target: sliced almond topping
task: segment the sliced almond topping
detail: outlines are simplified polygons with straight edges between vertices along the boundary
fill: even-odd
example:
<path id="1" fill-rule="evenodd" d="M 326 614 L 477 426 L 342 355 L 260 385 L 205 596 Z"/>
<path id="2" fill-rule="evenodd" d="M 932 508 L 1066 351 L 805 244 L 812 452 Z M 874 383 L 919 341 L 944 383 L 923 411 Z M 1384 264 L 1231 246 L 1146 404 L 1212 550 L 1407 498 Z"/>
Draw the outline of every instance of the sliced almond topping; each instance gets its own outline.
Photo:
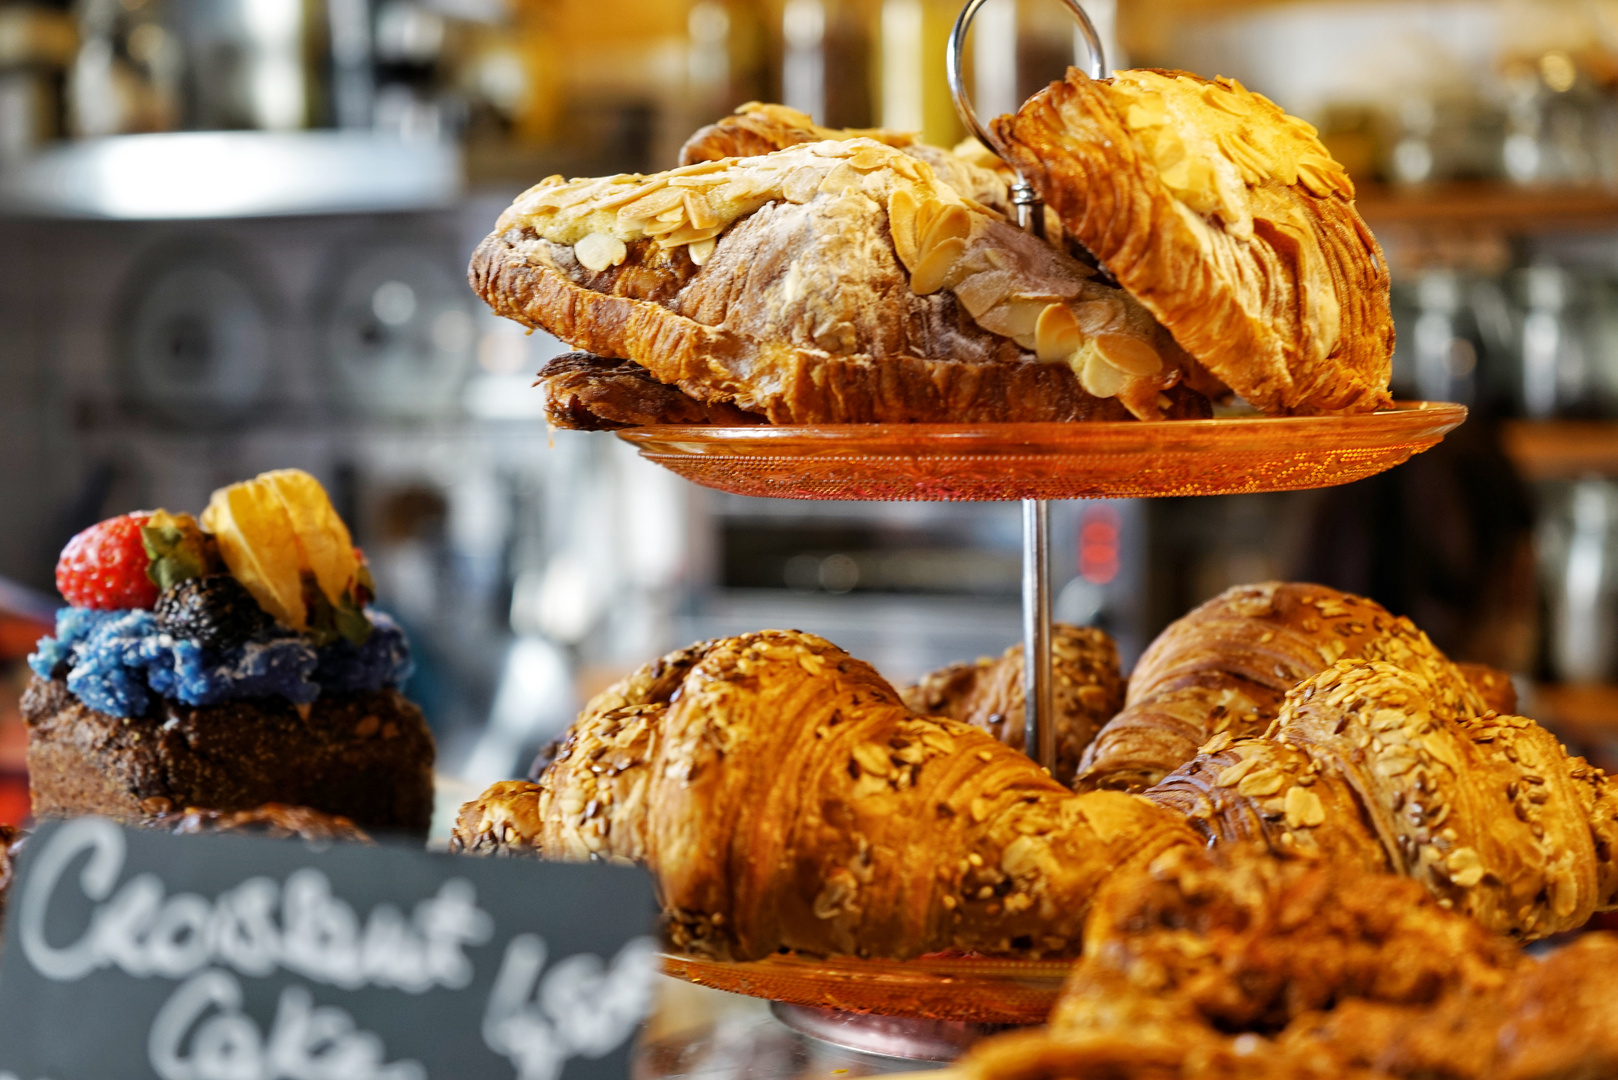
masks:
<path id="1" fill-rule="evenodd" d="M 729 168 L 732 162 L 726 159 L 717 159 L 680 167 L 670 172 L 671 182 L 673 178 L 695 177 Z"/>
<path id="2" fill-rule="evenodd" d="M 1215 84 L 1205 86 L 1202 92 L 1203 101 L 1210 106 L 1235 116 L 1242 117 L 1250 115 L 1253 110 L 1253 103 L 1243 95 Z"/>
<path id="3" fill-rule="evenodd" d="M 638 177 L 628 178 L 622 191 L 594 202 L 593 209 L 602 211 L 615 209 L 648 195 L 666 186 L 666 181 L 661 179 L 643 183 Z M 583 187 L 582 191 L 588 193 L 593 189 L 589 187 Z"/>
<path id="4" fill-rule="evenodd" d="M 1064 360 L 1074 352 L 1082 342 L 1083 335 L 1078 322 L 1066 303 L 1052 303 L 1041 312 L 1035 327 L 1035 351 L 1038 359 L 1044 362 L 1052 362 Z"/>
<path id="5" fill-rule="evenodd" d="M 957 300 L 975 320 L 1007 299 L 1014 287 L 1015 281 L 1011 274 L 999 269 L 982 272 L 971 273 L 955 286 L 954 290 Z"/>
<path id="6" fill-rule="evenodd" d="M 837 164 L 821 181 L 818 190 L 823 193 L 836 195 L 861 187 L 863 180 L 859 171 L 846 162 Z"/>
<path id="7" fill-rule="evenodd" d="M 1120 334 L 1103 334 L 1096 337 L 1094 341 L 1097 353 L 1110 365 L 1120 371 L 1139 377 L 1148 377 L 1158 374 L 1162 367 L 1161 358 L 1151 345 L 1139 338 Z"/>
<path id="8" fill-rule="evenodd" d="M 913 271 L 918 252 L 917 221 L 919 207 L 916 198 L 908 188 L 896 187 L 889 198 L 888 211 L 890 226 L 896 251 L 902 263 Z"/>
<path id="9" fill-rule="evenodd" d="M 1083 301 L 1071 307 L 1079 328 L 1088 336 L 1094 336 L 1118 329 L 1123 319 L 1124 311 L 1122 304 L 1110 299 Z"/>
<path id="10" fill-rule="evenodd" d="M 692 188 L 703 190 L 721 186 L 721 179 L 709 176 L 678 174 L 670 174 L 666 182 L 672 187 L 685 188 Z"/>
<path id="11" fill-rule="evenodd" d="M 717 238 L 711 237 L 705 240 L 695 241 L 689 245 L 688 252 L 694 264 L 700 267 L 706 263 L 714 251 L 717 243 Z"/>
<path id="12" fill-rule="evenodd" d="M 972 225 L 970 215 L 963 205 L 942 205 L 932 214 L 925 233 L 921 238 L 920 243 L 923 250 L 929 250 L 948 239 L 956 238 L 964 240 L 969 237 Z"/>
<path id="13" fill-rule="evenodd" d="M 683 202 L 684 210 L 694 227 L 701 229 L 712 228 L 720 223 L 720 219 L 708 201 L 701 193 L 687 190 L 684 195 Z"/>
<path id="14" fill-rule="evenodd" d="M 1088 393 L 1099 398 L 1115 397 L 1129 379 L 1129 375 L 1104 361 L 1094 347 L 1095 343 L 1091 342 L 1069 361 L 1075 368 L 1081 384 Z"/>
<path id="15" fill-rule="evenodd" d="M 1153 151 L 1153 159 L 1160 172 L 1164 173 L 1165 182 L 1169 182 L 1173 186 L 1172 182 L 1167 180 L 1167 175 L 1175 166 L 1185 164 L 1187 156 L 1187 149 L 1184 142 L 1179 135 L 1171 131 L 1165 131 L 1157 135 Z"/>
<path id="16" fill-rule="evenodd" d="M 977 320 L 980 326 L 990 331 L 1013 339 L 1024 349 L 1032 350 L 1036 349 L 1036 327 L 1039 319 L 1047 307 L 1058 298 L 1047 296 L 1029 297 L 1014 294 Z"/>
<path id="17" fill-rule="evenodd" d="M 822 174 L 820 170 L 807 164 L 793 169 L 782 182 L 781 187 L 782 197 L 791 203 L 800 204 L 810 201 L 818 192 Z"/>
<path id="18" fill-rule="evenodd" d="M 614 266 L 622 264 L 628 254 L 624 241 L 610 235 L 598 232 L 589 234 L 574 245 L 574 253 L 579 262 L 591 271 L 600 272 Z"/>
<path id="19" fill-rule="evenodd" d="M 666 249 L 698 242 L 710 239 L 718 235 L 722 230 L 722 226 L 717 226 L 707 229 L 698 230 L 687 226 L 672 233 L 660 239 L 659 244 Z"/>
<path id="20" fill-rule="evenodd" d="M 641 197 L 622 204 L 617 211 L 620 219 L 655 216 L 680 206 L 685 192 L 659 184 L 656 189 Z"/>
<path id="21" fill-rule="evenodd" d="M 933 247 L 924 254 L 912 273 L 911 280 L 912 291 L 919 296 L 929 295 L 948 285 L 950 278 L 965 251 L 965 240 L 958 238 L 951 238 Z"/>
<path id="22" fill-rule="evenodd" d="M 871 146 L 864 146 L 857 149 L 849 159 L 849 163 L 852 167 L 861 171 L 869 171 L 890 164 L 894 157 L 894 151 L 885 147 Z"/>
<path id="23" fill-rule="evenodd" d="M 1132 102 L 1127 109 L 1125 119 L 1128 126 L 1133 129 L 1137 129 L 1160 126 L 1165 123 L 1167 116 L 1166 103 L 1161 94 L 1148 92 L 1141 95 Z"/>

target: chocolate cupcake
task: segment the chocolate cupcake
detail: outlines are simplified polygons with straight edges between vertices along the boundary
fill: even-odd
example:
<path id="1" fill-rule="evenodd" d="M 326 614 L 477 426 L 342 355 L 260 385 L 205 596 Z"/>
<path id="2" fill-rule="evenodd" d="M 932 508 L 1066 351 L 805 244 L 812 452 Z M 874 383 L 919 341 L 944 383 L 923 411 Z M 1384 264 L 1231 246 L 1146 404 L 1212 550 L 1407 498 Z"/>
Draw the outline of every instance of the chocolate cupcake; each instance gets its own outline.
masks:
<path id="1" fill-rule="evenodd" d="M 70 542 L 58 567 L 58 587 L 72 605 L 59 611 L 55 636 L 43 639 L 29 660 L 34 676 L 24 696 L 34 814 L 40 817 L 100 814 L 131 822 L 182 810 L 236 812 L 278 802 L 345 817 L 365 830 L 425 835 L 431 818 L 434 742 L 420 711 L 398 692 L 412 669 L 409 647 L 396 623 L 368 606 L 372 587 L 365 564 L 318 483 L 304 473 L 286 469 L 217 491 L 201 521 L 164 511 L 126 515 L 95 526 Z"/>

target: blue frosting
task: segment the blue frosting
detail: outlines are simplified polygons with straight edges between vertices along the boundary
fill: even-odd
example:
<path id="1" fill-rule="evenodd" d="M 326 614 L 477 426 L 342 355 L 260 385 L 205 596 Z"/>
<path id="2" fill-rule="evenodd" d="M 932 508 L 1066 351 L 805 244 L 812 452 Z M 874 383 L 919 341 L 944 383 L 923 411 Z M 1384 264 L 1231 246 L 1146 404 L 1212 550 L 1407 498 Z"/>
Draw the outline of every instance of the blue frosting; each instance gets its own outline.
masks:
<path id="1" fill-rule="evenodd" d="M 96 611 L 68 606 L 58 611 L 55 636 L 41 639 L 27 663 L 37 675 L 48 679 L 65 664 L 67 688 L 88 707 L 115 716 L 144 715 L 154 695 L 192 705 L 208 705 L 225 701 L 279 696 L 298 704 L 312 703 L 323 691 L 373 691 L 402 685 L 414 669 L 408 644 L 400 627 L 383 612 L 367 610 L 374 631 L 358 646 L 342 639 L 322 647 L 291 631 L 279 627 L 269 635 L 223 651 L 208 650 L 192 639 L 175 637 L 159 629 L 151 610 Z"/>

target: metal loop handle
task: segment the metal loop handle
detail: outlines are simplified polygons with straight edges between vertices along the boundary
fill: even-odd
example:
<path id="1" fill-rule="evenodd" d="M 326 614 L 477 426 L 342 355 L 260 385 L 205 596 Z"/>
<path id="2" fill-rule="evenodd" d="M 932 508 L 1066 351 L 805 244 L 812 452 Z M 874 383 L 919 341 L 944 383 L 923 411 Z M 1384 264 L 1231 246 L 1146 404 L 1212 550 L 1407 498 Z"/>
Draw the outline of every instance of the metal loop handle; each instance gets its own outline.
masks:
<path id="1" fill-rule="evenodd" d="M 967 0 L 952 29 L 946 56 L 947 75 L 954 104 L 959 115 L 973 135 L 999 157 L 1006 158 L 1004 150 L 979 120 L 965 89 L 962 61 L 966 37 L 974 18 L 988 0 Z M 1059 0 L 1073 14 L 1090 53 L 1090 77 L 1100 79 L 1106 74 L 1106 58 L 1103 43 L 1092 21 L 1078 0 Z"/>

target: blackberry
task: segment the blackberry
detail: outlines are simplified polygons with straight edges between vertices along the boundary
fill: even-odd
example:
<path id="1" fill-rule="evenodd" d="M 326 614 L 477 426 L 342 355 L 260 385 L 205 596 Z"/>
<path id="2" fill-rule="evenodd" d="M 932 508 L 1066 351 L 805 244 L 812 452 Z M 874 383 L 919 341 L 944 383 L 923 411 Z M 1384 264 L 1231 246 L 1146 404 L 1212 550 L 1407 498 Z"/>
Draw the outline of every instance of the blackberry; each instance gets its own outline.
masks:
<path id="1" fill-rule="evenodd" d="M 271 628 L 273 621 L 252 596 L 235 578 L 227 574 L 215 574 L 185 580 L 163 591 L 156 602 L 154 614 L 158 628 L 175 636 L 193 639 L 208 648 L 222 651 L 238 645 Z"/>

